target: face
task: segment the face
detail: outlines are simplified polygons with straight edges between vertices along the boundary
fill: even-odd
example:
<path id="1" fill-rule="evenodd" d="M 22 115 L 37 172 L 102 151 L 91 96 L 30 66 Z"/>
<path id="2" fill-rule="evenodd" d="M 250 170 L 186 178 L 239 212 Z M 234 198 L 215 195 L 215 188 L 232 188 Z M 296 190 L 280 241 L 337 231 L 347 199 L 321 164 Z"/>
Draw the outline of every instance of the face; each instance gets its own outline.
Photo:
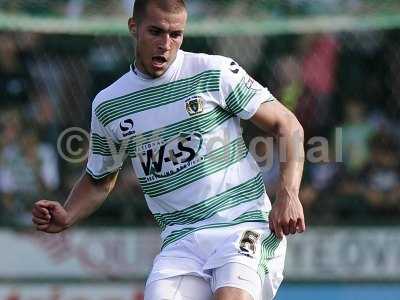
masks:
<path id="1" fill-rule="evenodd" d="M 187 14 L 185 10 L 177 12 L 166 12 L 159 8 L 153 3 L 149 3 L 147 7 L 146 13 L 139 22 L 134 18 L 130 18 L 128 23 L 130 31 L 133 33 L 137 40 L 136 53 L 136 67 L 142 72 L 155 78 L 163 75 L 176 58 L 177 53 L 181 46 L 183 39 L 183 34 L 187 18 Z"/>

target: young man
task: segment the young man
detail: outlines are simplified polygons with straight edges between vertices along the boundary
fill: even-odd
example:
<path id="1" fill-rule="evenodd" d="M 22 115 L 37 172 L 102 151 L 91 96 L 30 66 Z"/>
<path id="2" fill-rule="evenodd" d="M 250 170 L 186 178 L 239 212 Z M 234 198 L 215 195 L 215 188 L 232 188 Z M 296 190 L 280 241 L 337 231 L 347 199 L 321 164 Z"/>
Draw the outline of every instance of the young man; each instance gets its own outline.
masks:
<path id="1" fill-rule="evenodd" d="M 129 19 L 129 30 L 136 39 L 136 60 L 130 71 L 97 95 L 93 103 L 91 131 L 92 144 L 86 172 L 78 181 L 63 207 L 57 202 L 45 200 L 38 201 L 33 208 L 33 221 L 39 231 L 56 233 L 66 229 L 91 214 L 105 199 L 114 186 L 118 171 L 126 157 L 130 157 L 146 197 L 147 204 L 161 228 L 162 248 L 160 255 L 155 259 L 152 271 L 146 283 L 145 300 L 177 299 L 220 300 L 251 300 L 272 299 L 281 281 L 286 244 L 284 235 L 305 231 L 303 211 L 298 196 L 303 164 L 302 128 L 296 118 L 264 88 L 248 76 L 244 70 L 229 58 L 183 52 L 181 48 L 187 15 L 184 0 L 136 0 L 133 17 Z M 239 123 L 239 118 L 248 119 L 263 129 L 272 131 L 286 143 L 286 160 L 282 164 L 279 190 L 272 211 L 257 165 L 244 144 Z"/>

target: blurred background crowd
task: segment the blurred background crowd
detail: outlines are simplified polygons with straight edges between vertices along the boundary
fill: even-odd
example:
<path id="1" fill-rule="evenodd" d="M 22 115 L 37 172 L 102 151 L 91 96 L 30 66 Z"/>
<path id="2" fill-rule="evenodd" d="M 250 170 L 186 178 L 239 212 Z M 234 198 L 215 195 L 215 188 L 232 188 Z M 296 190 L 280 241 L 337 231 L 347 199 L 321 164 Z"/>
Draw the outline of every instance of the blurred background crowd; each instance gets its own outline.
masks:
<path id="1" fill-rule="evenodd" d="M 315 0 L 311 1 L 307 0 L 255 0 L 249 1 L 233 0 L 193 0 L 187 1 L 192 17 L 199 18 L 218 16 L 231 16 L 234 10 L 235 15 L 250 16 L 280 16 L 303 15 L 327 15 L 348 13 L 361 15 L 366 13 L 389 12 L 400 9 L 400 3 L 395 0 L 383 0 L 379 1 L 371 0 Z M 101 15 L 113 16 L 130 15 L 133 0 L 55 0 L 51 1 L 47 0 L 17 0 L 15 1 L 0 1 L 0 7 L 2 11 L 9 13 L 17 13 L 24 12 L 30 15 L 45 16 L 59 16 L 77 18 L 86 16 Z"/>
<path id="2" fill-rule="evenodd" d="M 258 81 L 269 88 L 272 93 L 295 113 L 305 128 L 307 161 L 300 196 L 305 208 L 308 223 L 328 225 L 390 224 L 395 222 L 400 210 L 400 117 L 400 29 L 337 33 L 291 34 L 276 36 L 187 36 L 183 46 L 183 50 L 230 56 L 236 60 Z M 133 42 L 129 36 L 99 36 L 0 31 L 0 160 L 0 224 L 4 226 L 30 226 L 30 211 L 33 202 L 39 199 L 64 201 L 75 181 L 83 172 L 85 163 L 70 163 L 61 157 L 57 148 L 58 137 L 66 128 L 77 127 L 89 130 L 91 101 L 97 93 L 128 70 L 133 58 Z M 350 9 L 356 14 L 372 10 L 376 1 L 289 1 L 251 1 L 251 5 L 240 1 L 208 1 L 190 1 L 191 15 L 199 17 L 207 8 L 208 14 L 221 12 L 221 7 L 240 13 L 244 7 L 264 12 L 270 16 L 319 14 L 331 6 L 330 12 L 339 13 Z M 84 224 L 90 225 L 120 225 L 151 226 L 156 225 L 146 207 L 136 178 L 127 160 L 119 176 L 115 190 L 99 211 Z M 0 1 L 0 8 L 7 13 L 15 11 L 77 18 L 100 9 L 110 15 L 130 15 L 132 1 L 105 1 L 59 0 L 55 1 Z M 268 194 L 273 200 L 279 172 L 278 156 L 274 155 L 274 162 L 260 162 Z M 249 123 L 243 123 L 248 141 L 263 134 Z M 400 9 L 399 1 L 386 1 L 385 9 Z M 277 149 L 266 149 L 261 146 L 256 148 L 261 156 L 267 151 L 277 152 Z M 329 151 L 317 151 L 319 146 Z"/>

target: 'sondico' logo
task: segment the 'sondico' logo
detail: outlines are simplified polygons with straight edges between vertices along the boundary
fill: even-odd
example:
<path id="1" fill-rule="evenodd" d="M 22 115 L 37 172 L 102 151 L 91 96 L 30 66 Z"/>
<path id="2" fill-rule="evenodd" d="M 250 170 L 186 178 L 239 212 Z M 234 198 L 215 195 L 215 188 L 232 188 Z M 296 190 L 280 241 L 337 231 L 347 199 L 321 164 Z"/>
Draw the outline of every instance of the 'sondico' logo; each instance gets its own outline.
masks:
<path id="1" fill-rule="evenodd" d="M 238 74 L 240 70 L 239 71 L 239 67 L 237 63 L 233 61 L 230 64 L 230 69 L 232 73 L 237 74 Z"/>
<path id="2" fill-rule="evenodd" d="M 122 132 L 123 137 L 129 136 L 130 135 L 135 134 L 135 130 L 133 130 L 134 123 L 132 119 L 124 119 L 120 124 L 120 128 L 123 133 Z"/>

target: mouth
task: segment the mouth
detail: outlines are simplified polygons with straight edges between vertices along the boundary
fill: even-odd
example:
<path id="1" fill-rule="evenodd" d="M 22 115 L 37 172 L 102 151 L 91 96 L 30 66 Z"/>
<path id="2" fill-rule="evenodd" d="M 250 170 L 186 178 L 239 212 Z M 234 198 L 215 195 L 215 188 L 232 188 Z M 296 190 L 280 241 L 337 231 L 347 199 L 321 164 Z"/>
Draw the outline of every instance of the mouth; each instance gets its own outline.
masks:
<path id="1" fill-rule="evenodd" d="M 167 60 L 164 56 L 153 56 L 152 59 L 152 64 L 153 68 L 158 69 L 162 69 L 166 66 L 168 61 Z"/>

